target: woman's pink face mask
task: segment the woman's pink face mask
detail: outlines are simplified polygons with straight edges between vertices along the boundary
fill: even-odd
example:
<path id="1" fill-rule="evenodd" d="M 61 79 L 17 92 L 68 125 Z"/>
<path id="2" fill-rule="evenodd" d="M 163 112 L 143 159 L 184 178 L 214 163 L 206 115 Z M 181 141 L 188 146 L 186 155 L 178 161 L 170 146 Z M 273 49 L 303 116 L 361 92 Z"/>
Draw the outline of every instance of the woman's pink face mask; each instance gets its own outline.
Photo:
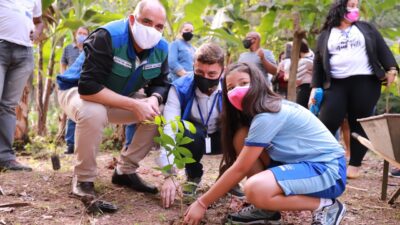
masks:
<path id="1" fill-rule="evenodd" d="M 349 11 L 345 14 L 344 18 L 348 21 L 352 23 L 358 21 L 360 15 L 359 14 L 359 9 L 357 8 L 348 8 L 347 11 Z"/>

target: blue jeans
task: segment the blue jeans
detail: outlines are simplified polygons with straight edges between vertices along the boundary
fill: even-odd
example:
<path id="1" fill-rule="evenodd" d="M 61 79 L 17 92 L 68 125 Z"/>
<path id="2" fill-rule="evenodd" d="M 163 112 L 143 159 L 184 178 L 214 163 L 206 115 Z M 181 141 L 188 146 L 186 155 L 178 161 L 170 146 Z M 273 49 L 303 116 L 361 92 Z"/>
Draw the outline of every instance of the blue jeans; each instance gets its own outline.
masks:
<path id="1" fill-rule="evenodd" d="M 76 125 L 74 121 L 70 119 L 68 119 L 67 122 L 67 126 L 65 136 L 65 140 L 68 146 L 70 145 L 74 145 L 75 141 L 74 142 L 75 134 L 75 127 Z"/>
<path id="2" fill-rule="evenodd" d="M 134 134 L 136 129 L 136 125 L 134 124 L 130 124 L 125 127 L 125 147 L 128 147 L 132 141 L 133 137 Z"/>
<path id="3" fill-rule="evenodd" d="M 22 95 L 25 86 L 29 77 L 33 73 L 34 65 L 34 61 L 32 48 L 12 43 L 4 40 L 0 40 L 0 162 L 15 160 L 16 156 L 12 148 L 16 124 L 16 118 L 15 109 Z"/>

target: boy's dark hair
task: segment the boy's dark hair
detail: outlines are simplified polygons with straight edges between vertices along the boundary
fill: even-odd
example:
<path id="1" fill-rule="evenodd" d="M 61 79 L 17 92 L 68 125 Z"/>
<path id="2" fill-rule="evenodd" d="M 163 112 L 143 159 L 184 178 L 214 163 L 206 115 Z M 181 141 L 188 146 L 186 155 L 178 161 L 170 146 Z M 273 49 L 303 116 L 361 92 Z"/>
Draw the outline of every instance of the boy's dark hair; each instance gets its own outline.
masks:
<path id="1" fill-rule="evenodd" d="M 195 54 L 194 60 L 204 64 L 209 64 L 209 65 L 217 63 L 223 68 L 224 66 L 224 52 L 221 47 L 214 43 L 205 43 L 198 48 Z"/>

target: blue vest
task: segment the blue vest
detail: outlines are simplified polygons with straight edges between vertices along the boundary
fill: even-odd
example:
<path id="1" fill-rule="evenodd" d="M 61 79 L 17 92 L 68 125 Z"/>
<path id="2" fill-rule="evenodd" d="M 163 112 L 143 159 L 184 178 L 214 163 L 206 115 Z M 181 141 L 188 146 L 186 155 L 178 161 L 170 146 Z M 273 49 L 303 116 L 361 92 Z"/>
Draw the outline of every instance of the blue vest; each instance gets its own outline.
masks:
<path id="1" fill-rule="evenodd" d="M 153 79 L 161 75 L 161 67 L 163 62 L 167 59 L 168 51 L 168 43 L 163 39 L 154 47 L 149 50 L 148 56 L 140 65 L 136 65 L 136 57 L 132 41 L 130 37 L 129 23 L 127 19 L 114 21 L 103 26 L 102 28 L 108 31 L 111 37 L 112 44 L 113 62 L 110 75 L 108 75 L 103 85 L 115 92 L 126 96 L 127 95 L 138 90 L 143 87 Z M 57 76 L 57 81 L 60 90 L 65 90 L 78 85 L 78 81 L 80 77 L 81 69 L 85 59 L 84 53 L 81 54 L 74 63 L 64 74 Z"/>
<path id="2" fill-rule="evenodd" d="M 196 88 L 194 82 L 194 74 L 192 73 L 185 76 L 181 77 L 173 82 L 172 84 L 175 88 L 180 102 L 181 108 L 181 118 L 182 120 L 186 120 L 190 117 L 191 110 L 195 96 L 195 90 Z M 217 103 L 218 107 L 217 109 L 221 112 L 222 108 L 222 97 L 221 93 L 218 97 Z"/>

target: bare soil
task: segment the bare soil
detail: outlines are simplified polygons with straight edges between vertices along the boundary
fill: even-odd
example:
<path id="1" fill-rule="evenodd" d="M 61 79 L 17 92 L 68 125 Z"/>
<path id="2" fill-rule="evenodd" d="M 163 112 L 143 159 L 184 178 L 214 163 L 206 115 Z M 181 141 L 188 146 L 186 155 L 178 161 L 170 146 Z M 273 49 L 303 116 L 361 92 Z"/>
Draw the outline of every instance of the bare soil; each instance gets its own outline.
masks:
<path id="1" fill-rule="evenodd" d="M 6 172 L 0 173 L 0 225 L 17 224 L 117 224 L 121 225 L 130 224 L 179 224 L 180 217 L 186 208 L 185 204 L 182 210 L 178 200 L 171 209 L 165 209 L 160 206 L 160 199 L 159 195 L 144 194 L 116 186 L 111 183 L 112 170 L 108 167 L 117 154 L 113 152 L 100 153 L 97 161 L 99 174 L 96 184 L 96 189 L 103 199 L 117 205 L 119 209 L 115 214 L 90 215 L 85 212 L 85 208 L 81 201 L 70 196 L 73 160 L 75 156 L 61 156 L 61 170 L 57 171 L 52 170 L 50 159 L 35 160 L 30 157 L 18 157 L 22 161 L 34 167 L 34 172 Z M 383 161 L 369 152 L 363 166 L 363 177 L 355 180 L 349 180 L 346 191 L 340 198 L 347 206 L 347 212 L 342 224 L 359 224 L 396 225 L 400 224 L 400 198 L 392 205 L 380 200 Z M 207 212 L 204 224 L 221 224 L 227 212 L 231 212 L 238 204 L 231 197 L 227 196 L 214 204 Z M 152 151 L 141 164 L 139 172 L 144 179 L 159 186 L 162 184 L 163 176 L 153 167 L 157 166 L 153 162 L 158 152 Z M 201 184 L 201 192 L 207 190 L 217 178 L 220 156 L 206 156 L 202 159 L 205 170 L 205 175 Z M 311 212 L 283 212 L 282 224 L 310 224 Z M 392 193 L 400 187 L 400 178 L 389 178 L 388 194 Z M 29 203 L 25 206 L 13 205 L 9 207 L 1 207 L 8 203 Z"/>

